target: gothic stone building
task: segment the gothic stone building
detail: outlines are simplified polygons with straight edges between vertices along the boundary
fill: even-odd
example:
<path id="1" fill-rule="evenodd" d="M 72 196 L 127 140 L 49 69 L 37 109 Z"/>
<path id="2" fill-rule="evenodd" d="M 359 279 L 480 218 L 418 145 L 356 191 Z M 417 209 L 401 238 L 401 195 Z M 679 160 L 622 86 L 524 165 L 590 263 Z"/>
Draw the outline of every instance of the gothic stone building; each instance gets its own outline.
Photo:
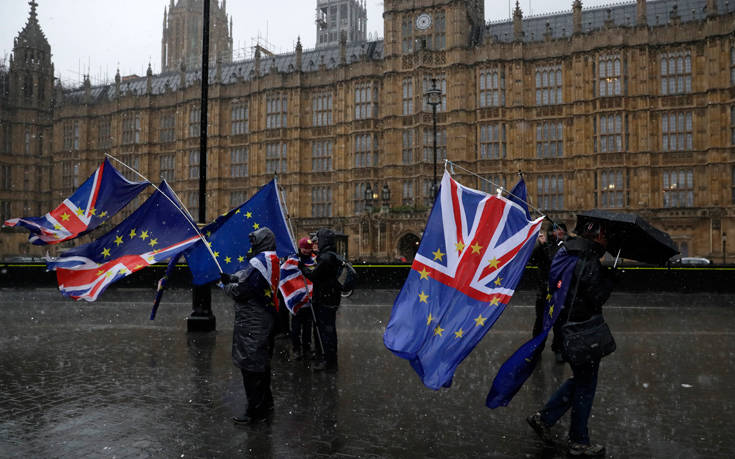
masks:
<path id="1" fill-rule="evenodd" d="M 485 22 L 482 0 L 385 0 L 383 41 L 348 40 L 344 33 L 338 44 L 273 56 L 256 53 L 253 59 L 215 65 L 209 79 L 208 190 L 206 208 L 209 219 L 242 202 L 277 173 L 297 237 L 326 225 L 349 236 L 349 258 L 371 260 L 410 259 L 423 230 L 432 197 L 434 165 L 432 111 L 423 94 L 434 84 L 442 91 L 436 115 L 439 175 L 445 158 L 455 163 L 455 177 L 462 183 L 492 192 L 499 186 L 511 188 L 523 170 L 532 204 L 554 219 L 573 226 L 576 211 L 598 208 L 637 212 L 672 236 L 683 254 L 732 260 L 735 250 L 726 238 L 735 234 L 735 3 L 722 0 L 645 0 L 588 10 L 575 0 L 571 12 L 525 18 L 517 4 L 512 21 Z M 4 217 L 38 213 L 70 193 L 97 166 L 107 151 L 155 181 L 165 176 L 195 216 L 198 211 L 200 72 L 184 67 L 139 78 L 116 78 L 113 85 L 49 89 L 50 73 L 35 73 L 22 48 L 23 33 L 36 28 L 34 12 L 19 38 L 13 61 L 4 80 L 1 207 Z M 2 254 L 28 252 L 29 246 L 3 233 Z M 27 98 L 26 78 L 44 78 L 44 102 L 37 91 Z M 23 179 L 30 173 L 42 178 L 40 185 Z M 43 50 L 38 65 L 49 65 Z"/>

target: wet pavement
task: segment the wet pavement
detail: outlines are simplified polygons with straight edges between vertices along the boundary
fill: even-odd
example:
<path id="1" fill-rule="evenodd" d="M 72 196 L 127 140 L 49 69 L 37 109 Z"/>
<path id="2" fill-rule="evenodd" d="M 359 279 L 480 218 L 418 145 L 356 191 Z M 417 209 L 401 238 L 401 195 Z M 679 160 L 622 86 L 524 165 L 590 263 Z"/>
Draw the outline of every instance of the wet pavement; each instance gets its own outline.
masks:
<path id="1" fill-rule="evenodd" d="M 396 291 L 360 291 L 344 302 L 338 314 L 339 372 L 314 374 L 302 362 L 288 360 L 289 340 L 278 340 L 272 368 L 275 409 L 268 423 L 246 428 L 233 425 L 230 418 L 244 409 L 245 399 L 239 372 L 231 365 L 230 352 L 233 313 L 229 301 L 218 291 L 212 292 L 219 331 L 207 334 L 186 334 L 185 318 L 190 311 L 190 292 L 182 290 L 167 291 L 155 321 L 148 321 L 153 290 L 112 289 L 94 303 L 72 302 L 51 289 L 0 289 L 0 310 L 3 321 L 0 336 L 0 457 L 415 457 L 563 457 L 568 414 L 553 431 L 560 436 L 557 447 L 544 447 L 524 421 L 526 416 L 539 408 L 571 370 L 556 363 L 548 347 L 538 368 L 508 407 L 489 411 L 483 403 L 499 365 L 529 336 L 533 320 L 533 293 L 521 291 L 482 342 L 458 368 L 452 388 L 436 392 L 425 388 L 406 362 L 385 350 L 381 338 Z M 735 303 L 726 295 L 615 294 L 604 309 L 619 349 L 603 361 L 590 427 L 592 440 L 607 445 L 607 457 L 734 457 L 733 416 L 735 409 Z"/>

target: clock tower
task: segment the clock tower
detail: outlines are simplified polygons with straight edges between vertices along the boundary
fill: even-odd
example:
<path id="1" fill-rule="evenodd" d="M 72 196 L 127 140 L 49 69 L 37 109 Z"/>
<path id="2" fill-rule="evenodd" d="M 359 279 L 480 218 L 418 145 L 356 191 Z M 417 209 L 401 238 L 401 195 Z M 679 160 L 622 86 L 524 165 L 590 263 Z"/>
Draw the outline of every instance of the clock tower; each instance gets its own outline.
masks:
<path id="1" fill-rule="evenodd" d="M 385 53 L 386 57 L 404 55 L 425 49 L 438 51 L 472 46 L 473 36 L 479 36 L 479 32 L 484 25 L 484 0 L 385 0 L 384 5 Z"/>

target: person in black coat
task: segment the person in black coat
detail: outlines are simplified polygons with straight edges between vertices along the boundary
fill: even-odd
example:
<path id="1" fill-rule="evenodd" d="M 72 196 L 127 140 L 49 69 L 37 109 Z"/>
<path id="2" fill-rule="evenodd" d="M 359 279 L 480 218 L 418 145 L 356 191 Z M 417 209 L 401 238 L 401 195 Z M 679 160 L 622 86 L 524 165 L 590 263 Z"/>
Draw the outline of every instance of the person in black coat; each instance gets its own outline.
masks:
<path id="1" fill-rule="evenodd" d="M 276 296 L 269 281 L 261 271 L 266 256 L 276 263 L 271 269 L 279 269 L 278 260 L 275 251 L 276 246 L 274 234 L 267 228 L 261 228 L 249 234 L 251 250 L 248 254 L 249 263 L 247 267 L 231 275 L 223 273 L 221 277 L 225 293 L 234 299 L 235 316 L 233 332 L 232 353 L 233 362 L 241 371 L 248 404 L 244 415 L 233 417 L 233 421 L 238 424 L 254 423 L 266 419 L 268 413 L 273 407 L 273 398 L 270 386 L 270 362 L 273 350 L 273 333 L 276 309 L 273 300 Z"/>
<path id="2" fill-rule="evenodd" d="M 334 231 L 323 227 L 317 232 L 316 237 L 319 251 L 315 267 L 310 272 L 306 270 L 301 270 L 314 283 L 313 298 L 312 302 L 317 320 L 317 328 L 322 340 L 324 351 L 324 357 L 313 366 L 314 371 L 337 370 L 337 344 L 336 315 L 341 299 L 341 288 L 337 281 L 340 266 L 341 262 L 336 253 L 336 239 Z"/>
<path id="3" fill-rule="evenodd" d="M 556 256 L 578 256 L 563 309 L 570 311 L 568 318 L 569 322 L 579 322 L 587 320 L 593 316 L 602 314 L 602 306 L 609 298 L 616 280 L 615 272 L 603 268 L 600 261 L 606 250 L 607 240 L 605 228 L 596 222 L 586 224 L 581 237 L 567 240 Z M 599 456 L 605 453 L 604 446 L 589 443 L 588 422 L 596 390 L 600 360 L 584 365 L 571 365 L 573 376 L 563 383 L 546 403 L 542 410 L 530 416 L 527 420 L 530 425 L 543 440 L 549 442 L 553 439 L 550 428 L 571 408 L 571 420 L 569 430 L 569 451 L 570 455 Z"/>

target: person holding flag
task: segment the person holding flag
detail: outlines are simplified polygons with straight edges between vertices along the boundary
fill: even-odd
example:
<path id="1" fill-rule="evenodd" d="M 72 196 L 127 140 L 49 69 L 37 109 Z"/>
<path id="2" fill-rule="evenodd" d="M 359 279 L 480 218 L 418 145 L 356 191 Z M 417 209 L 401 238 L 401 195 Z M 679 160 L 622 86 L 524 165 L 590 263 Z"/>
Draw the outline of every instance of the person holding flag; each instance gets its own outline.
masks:
<path id="1" fill-rule="evenodd" d="M 283 295 L 288 310 L 293 314 L 291 320 L 291 335 L 294 360 L 301 360 L 309 356 L 311 349 L 311 339 L 313 323 L 312 317 L 314 314 L 311 302 L 313 291 L 313 283 L 304 276 L 303 271 L 312 271 L 316 262 L 316 258 L 313 252 L 313 243 L 308 237 L 300 238 L 298 245 L 299 249 L 298 255 L 291 255 L 281 266 L 281 283 L 279 287 Z"/>
<path id="2" fill-rule="evenodd" d="M 248 265 L 233 274 L 221 273 L 221 279 L 225 293 L 234 299 L 235 316 L 233 333 L 232 354 L 233 362 L 241 371 L 248 404 L 244 415 L 232 417 L 235 424 L 251 424 L 265 420 L 268 414 L 273 408 L 273 398 L 270 385 L 271 376 L 270 362 L 273 350 L 273 331 L 278 304 L 277 295 L 280 274 L 278 257 L 276 253 L 276 238 L 273 232 L 265 226 L 249 234 L 250 245 L 251 249 L 248 253 Z"/>
<path id="3" fill-rule="evenodd" d="M 567 265 L 565 271 L 571 275 L 571 281 L 567 283 L 566 297 L 557 299 L 569 313 L 568 321 L 573 322 L 582 322 L 602 313 L 602 306 L 610 296 L 615 282 L 615 273 L 610 274 L 601 267 L 600 258 L 604 255 L 607 245 L 606 232 L 604 226 L 596 222 L 586 224 L 580 237 L 565 242 L 555 257 L 553 266 Z M 590 443 L 588 423 L 596 390 L 600 360 L 594 360 L 589 363 L 581 365 L 570 364 L 573 376 L 563 383 L 551 397 L 542 410 L 528 417 L 527 421 L 543 441 L 549 442 L 553 439 L 550 428 L 571 408 L 571 421 L 569 429 L 569 455 L 600 456 L 605 454 L 604 446 Z M 548 333 L 548 325 L 544 328 Z"/>

